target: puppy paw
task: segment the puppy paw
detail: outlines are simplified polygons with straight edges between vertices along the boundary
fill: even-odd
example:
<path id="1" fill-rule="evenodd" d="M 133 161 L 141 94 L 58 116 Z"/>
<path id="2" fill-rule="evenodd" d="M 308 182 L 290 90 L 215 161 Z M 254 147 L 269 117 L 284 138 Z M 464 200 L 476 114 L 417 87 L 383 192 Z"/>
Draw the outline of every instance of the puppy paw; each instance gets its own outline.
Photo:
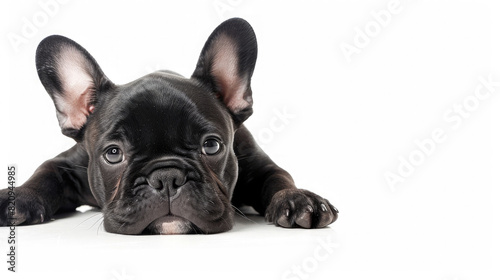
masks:
<path id="1" fill-rule="evenodd" d="M 277 192 L 274 196 L 266 211 L 265 217 L 267 221 L 281 227 L 290 228 L 294 227 L 305 228 L 322 228 L 332 223 L 337 219 L 339 211 L 325 199 L 309 191 L 302 189 L 287 189 Z"/>
<path id="2" fill-rule="evenodd" d="M 15 196 L 7 189 L 0 190 L 0 226 L 24 225 L 37 224 L 42 223 L 47 220 L 50 219 L 47 211 L 38 195 L 33 190 L 26 188 L 15 188 Z"/>

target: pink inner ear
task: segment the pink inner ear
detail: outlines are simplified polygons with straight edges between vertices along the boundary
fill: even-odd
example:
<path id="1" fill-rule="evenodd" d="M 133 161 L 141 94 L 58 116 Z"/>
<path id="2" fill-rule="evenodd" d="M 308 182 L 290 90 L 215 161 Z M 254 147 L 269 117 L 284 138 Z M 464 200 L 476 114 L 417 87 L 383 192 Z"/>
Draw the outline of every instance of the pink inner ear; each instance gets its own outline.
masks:
<path id="1" fill-rule="evenodd" d="M 80 129 L 86 122 L 88 115 L 96 108 L 90 103 L 94 89 L 94 84 L 90 75 L 89 67 L 85 57 L 77 50 L 72 47 L 66 47 L 60 54 L 57 60 L 58 66 L 58 72 L 62 85 L 62 91 L 60 95 L 56 95 L 56 104 L 59 112 L 58 117 L 61 128 Z"/>
<path id="2" fill-rule="evenodd" d="M 232 41 L 226 35 L 221 35 L 214 43 L 215 49 L 213 50 L 214 56 L 212 67 L 212 74 L 217 80 L 221 88 L 223 100 L 226 105 L 231 111 L 236 112 L 251 105 L 244 97 L 248 86 L 246 77 L 239 77 L 238 72 L 238 58 L 236 52 L 236 47 Z"/>
<path id="3" fill-rule="evenodd" d="M 92 94 L 93 90 L 89 88 L 82 93 L 74 98 L 70 100 L 66 97 L 56 96 L 56 103 L 58 107 L 60 113 L 58 115 L 59 122 L 61 127 L 64 128 L 79 129 L 86 123 L 88 115 L 94 110 L 94 106 L 88 105 L 88 96 Z"/>

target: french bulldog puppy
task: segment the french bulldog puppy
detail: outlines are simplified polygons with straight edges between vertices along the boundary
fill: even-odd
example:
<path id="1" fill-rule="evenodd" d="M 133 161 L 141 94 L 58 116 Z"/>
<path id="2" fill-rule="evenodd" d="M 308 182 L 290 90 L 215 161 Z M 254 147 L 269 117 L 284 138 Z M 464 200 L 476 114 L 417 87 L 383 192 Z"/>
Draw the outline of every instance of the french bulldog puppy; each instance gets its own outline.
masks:
<path id="1" fill-rule="evenodd" d="M 257 42 L 252 28 L 245 20 L 235 18 L 226 21 L 216 28 L 205 43 L 193 74 L 189 79 L 170 71 L 158 71 L 123 85 L 116 85 L 108 79 L 92 56 L 82 46 L 67 38 L 56 35 L 45 38 L 39 45 L 36 54 L 36 66 L 40 80 L 54 103 L 62 133 L 76 140 L 75 146 L 42 164 L 23 185 L 15 189 L 15 200 L 8 200 L 8 189 L 0 190 L 0 226 L 37 224 L 49 221 L 57 212 L 72 211 L 81 204 L 102 208 L 104 229 L 109 232 L 123 234 L 156 234 L 219 233 L 231 230 L 236 206 L 250 205 L 270 222 L 281 227 L 322 228 L 334 222 L 338 216 L 338 211 L 329 201 L 307 190 L 297 189 L 290 175 L 274 163 L 257 144 L 243 123 L 252 113 L 252 92 L 250 84 L 257 56 Z"/>

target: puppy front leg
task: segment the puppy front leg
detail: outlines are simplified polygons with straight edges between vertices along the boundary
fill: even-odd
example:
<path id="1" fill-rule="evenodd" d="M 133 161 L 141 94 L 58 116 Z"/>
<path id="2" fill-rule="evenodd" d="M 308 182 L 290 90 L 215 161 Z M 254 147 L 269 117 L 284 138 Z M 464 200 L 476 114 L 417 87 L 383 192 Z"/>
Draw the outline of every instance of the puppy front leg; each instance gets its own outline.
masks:
<path id="1" fill-rule="evenodd" d="M 83 148 L 78 144 L 67 151 L 50 160 L 44 162 L 26 182 L 21 186 L 14 189 L 15 196 L 9 199 L 9 189 L 0 190 L 0 226 L 38 224 L 51 219 L 56 212 L 73 210 L 77 207 L 83 204 L 88 204 L 94 206 L 98 205 L 93 197 L 88 184 L 87 173 L 88 156 Z"/>
<path id="2" fill-rule="evenodd" d="M 275 164 L 269 157 L 257 144 L 248 130 L 243 125 L 235 134 L 234 150 L 238 159 L 239 169 L 239 175 L 233 197 L 233 203 L 250 205 L 262 215 L 265 215 L 267 221 L 282 227 L 321 228 L 333 223 L 338 218 L 338 210 L 327 200 L 305 189 L 298 189 L 289 173 Z"/>

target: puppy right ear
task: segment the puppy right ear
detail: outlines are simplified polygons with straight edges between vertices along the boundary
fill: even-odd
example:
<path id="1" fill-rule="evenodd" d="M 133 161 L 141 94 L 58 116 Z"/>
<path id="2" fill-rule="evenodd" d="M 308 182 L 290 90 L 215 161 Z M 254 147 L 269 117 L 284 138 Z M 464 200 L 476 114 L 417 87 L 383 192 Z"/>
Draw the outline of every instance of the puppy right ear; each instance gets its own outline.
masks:
<path id="1" fill-rule="evenodd" d="M 36 52 L 36 66 L 39 77 L 43 85 L 55 104 L 58 120 L 63 134 L 72 138 L 78 141 L 82 139 L 85 126 L 88 116 L 94 111 L 98 93 L 109 89 L 115 85 L 107 78 L 95 60 L 85 49 L 75 42 L 65 37 L 57 35 L 53 35 L 46 38 L 40 42 Z"/>

